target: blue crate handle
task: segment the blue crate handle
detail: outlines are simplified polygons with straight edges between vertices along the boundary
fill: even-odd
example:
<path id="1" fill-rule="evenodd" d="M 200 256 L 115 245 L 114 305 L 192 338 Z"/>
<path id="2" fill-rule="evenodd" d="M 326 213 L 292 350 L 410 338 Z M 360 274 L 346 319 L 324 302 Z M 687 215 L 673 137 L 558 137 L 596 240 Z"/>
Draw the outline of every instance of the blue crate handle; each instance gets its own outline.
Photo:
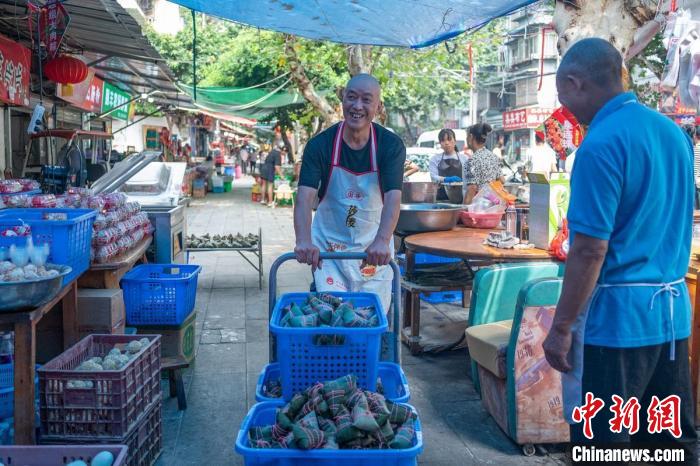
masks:
<path id="1" fill-rule="evenodd" d="M 393 332 L 393 337 L 392 341 L 394 362 L 400 365 L 400 303 L 401 293 L 400 278 L 401 274 L 398 266 L 393 259 L 389 264 L 393 271 L 392 289 L 393 293 L 393 316 L 392 320 Z M 295 253 L 291 252 L 283 254 L 276 259 L 270 268 L 268 305 L 269 309 L 268 321 L 270 321 L 275 305 L 277 297 L 276 289 L 277 279 L 277 272 L 280 266 L 285 262 L 296 259 Z M 363 252 L 351 253 L 343 252 L 323 253 L 320 253 L 320 260 L 361 260 L 366 258 L 367 254 Z M 269 351 L 269 358 L 271 363 L 274 353 L 274 336 L 270 334 L 269 342 L 270 346 Z"/>

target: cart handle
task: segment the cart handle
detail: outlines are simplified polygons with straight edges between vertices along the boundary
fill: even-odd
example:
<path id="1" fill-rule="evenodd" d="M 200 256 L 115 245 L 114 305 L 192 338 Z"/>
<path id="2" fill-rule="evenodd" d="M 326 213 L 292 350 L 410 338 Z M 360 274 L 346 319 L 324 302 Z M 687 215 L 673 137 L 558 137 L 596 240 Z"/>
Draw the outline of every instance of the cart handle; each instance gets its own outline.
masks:
<path id="1" fill-rule="evenodd" d="M 400 276 L 400 269 L 393 259 L 389 264 L 393 271 L 392 289 L 393 293 L 393 315 L 392 319 L 393 339 L 393 354 L 395 363 L 400 364 L 400 357 L 399 353 L 400 347 L 400 301 L 401 295 Z M 276 291 L 277 279 L 277 272 L 280 266 L 285 262 L 296 259 L 295 254 L 291 252 L 280 255 L 270 267 L 268 306 L 269 310 L 268 322 L 271 318 L 276 302 L 277 295 Z M 361 260 L 366 259 L 367 254 L 363 252 L 333 252 L 331 253 L 320 253 L 320 260 Z M 274 356 L 274 347 L 272 335 L 270 335 L 270 352 L 269 357 L 271 361 Z"/>

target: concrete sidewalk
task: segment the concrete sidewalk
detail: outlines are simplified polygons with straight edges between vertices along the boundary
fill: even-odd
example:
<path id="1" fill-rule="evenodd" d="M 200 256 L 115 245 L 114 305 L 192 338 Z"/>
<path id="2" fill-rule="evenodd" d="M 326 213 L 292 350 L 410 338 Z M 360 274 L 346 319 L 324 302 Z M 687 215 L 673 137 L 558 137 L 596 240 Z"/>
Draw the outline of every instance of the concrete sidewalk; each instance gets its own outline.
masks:
<path id="1" fill-rule="evenodd" d="M 188 210 L 188 234 L 256 233 L 262 227 L 265 276 L 263 291 L 259 290 L 257 272 L 235 253 L 215 252 L 191 254 L 190 262 L 202 265 L 196 306 L 198 344 L 196 362 L 184 375 L 189 409 L 178 412 L 176 400 L 166 398 L 164 402 L 164 451 L 156 465 L 163 466 L 242 465 L 244 460 L 234 452 L 235 439 L 247 409 L 255 403 L 255 388 L 259 372 L 268 361 L 267 276 L 270 265 L 279 254 L 293 250 L 294 238 L 291 208 L 269 208 L 250 201 L 250 179 L 236 182 L 232 193 L 210 195 L 203 200 L 194 200 Z M 469 360 L 465 350 L 413 358 L 404 347 L 402 362 L 411 390 L 411 404 L 417 408 L 423 425 L 424 452 L 419 458 L 419 464 L 435 466 L 550 464 L 563 464 L 562 452 L 526 458 L 521 451 L 498 427 L 482 406 L 469 377 Z M 290 262 L 282 266 L 278 277 L 279 293 L 307 290 L 311 279 L 309 267 Z"/>

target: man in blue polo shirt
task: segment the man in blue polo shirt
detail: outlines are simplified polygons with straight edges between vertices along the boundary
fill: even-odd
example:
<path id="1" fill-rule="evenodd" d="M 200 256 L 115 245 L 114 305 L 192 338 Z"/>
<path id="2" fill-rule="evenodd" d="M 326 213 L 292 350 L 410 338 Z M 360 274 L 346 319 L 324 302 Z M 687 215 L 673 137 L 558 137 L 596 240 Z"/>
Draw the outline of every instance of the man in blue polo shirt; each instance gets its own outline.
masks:
<path id="1" fill-rule="evenodd" d="M 565 414 L 571 425 L 572 443 L 630 443 L 633 447 L 658 442 L 685 448 L 686 464 L 697 464 L 695 453 L 697 441 L 688 360 L 688 338 L 690 334 L 690 301 L 684 278 L 688 266 L 692 233 L 693 191 L 692 147 L 689 138 L 671 120 L 640 104 L 632 93 L 624 93 L 621 79 L 622 57 L 610 43 L 600 39 L 584 39 L 573 45 L 563 59 L 557 73 L 559 100 L 584 124 L 589 125 L 585 138 L 578 150 L 571 181 L 572 192 L 568 214 L 571 242 L 562 293 L 550 332 L 543 346 L 550 365 L 562 373 Z M 613 417 L 613 394 L 621 397 L 624 403 L 635 397 L 639 404 L 639 432 L 631 436 L 627 428 L 614 433 L 609 422 Z M 592 420 L 593 439 L 587 438 L 573 408 L 585 404 L 584 395 L 589 392 L 606 404 Z M 657 411 L 668 420 L 676 395 L 681 402 L 675 420 L 682 433 L 670 428 L 657 429 L 653 421 Z"/>

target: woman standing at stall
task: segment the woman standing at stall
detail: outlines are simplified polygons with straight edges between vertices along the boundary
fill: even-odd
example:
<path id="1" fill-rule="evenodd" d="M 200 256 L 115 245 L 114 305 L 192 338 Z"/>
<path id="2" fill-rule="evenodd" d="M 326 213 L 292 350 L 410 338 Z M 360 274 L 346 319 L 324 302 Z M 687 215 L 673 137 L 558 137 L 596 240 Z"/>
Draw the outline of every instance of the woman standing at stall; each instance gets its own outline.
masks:
<path id="1" fill-rule="evenodd" d="M 463 167 L 467 160 L 463 154 L 459 154 L 456 148 L 456 137 L 453 129 L 442 129 L 437 136 L 443 152 L 432 156 L 429 162 L 429 171 L 431 179 L 434 183 L 444 183 L 461 182 L 463 179 Z M 437 201 L 449 200 L 447 194 L 443 186 L 440 186 L 436 198 Z"/>
<path id="2" fill-rule="evenodd" d="M 487 135 L 492 131 L 491 125 L 483 123 L 470 126 L 468 130 L 467 144 L 475 152 L 464 165 L 463 177 L 466 181 L 466 189 L 464 203 L 469 204 L 478 191 L 483 187 L 493 181 L 499 180 L 503 182 L 500 166 L 500 160 L 496 155 L 485 147 Z"/>

